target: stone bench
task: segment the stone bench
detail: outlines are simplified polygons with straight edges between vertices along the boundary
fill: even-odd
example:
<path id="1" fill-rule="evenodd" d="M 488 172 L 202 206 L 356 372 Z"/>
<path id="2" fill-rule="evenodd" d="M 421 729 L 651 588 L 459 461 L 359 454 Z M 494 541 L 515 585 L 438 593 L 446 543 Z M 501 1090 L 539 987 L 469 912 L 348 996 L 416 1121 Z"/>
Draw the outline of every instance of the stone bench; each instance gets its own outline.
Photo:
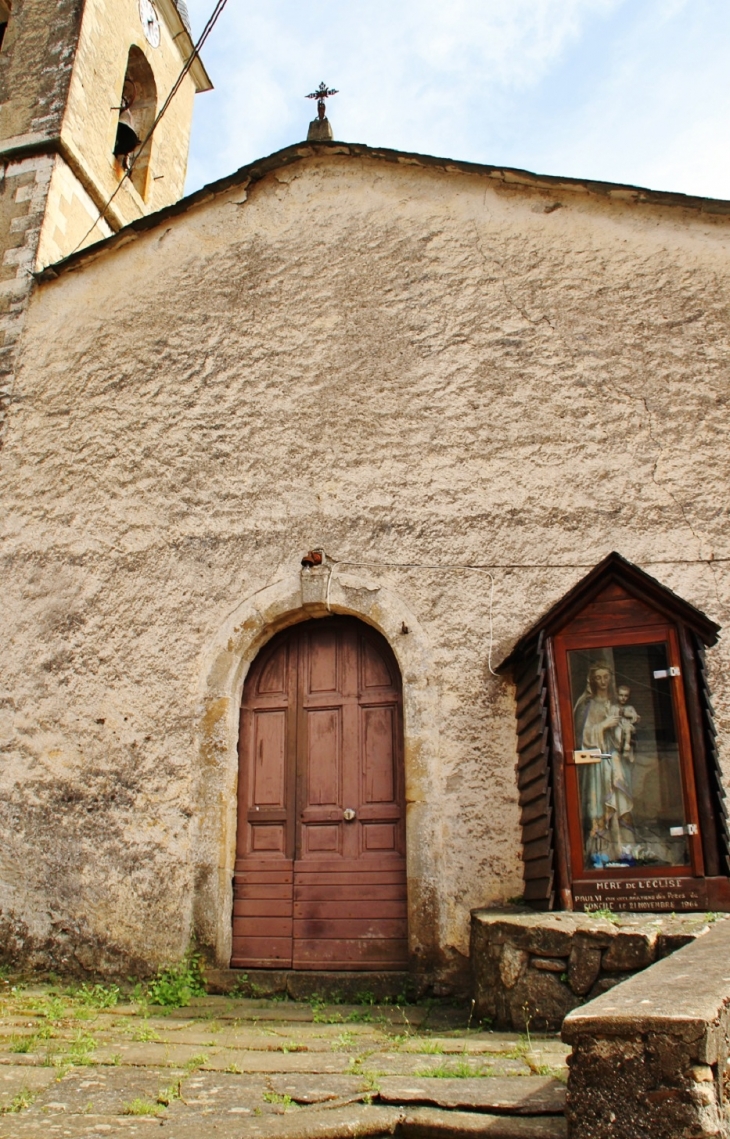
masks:
<path id="1" fill-rule="evenodd" d="M 537 913 L 520 907 L 472 911 L 471 952 L 476 1017 L 490 1020 L 495 1028 L 519 1031 L 559 1031 L 564 1017 L 572 1010 L 707 933 L 713 927 L 704 914 L 661 915 L 657 914 L 619 914 L 603 917 L 582 913 Z"/>
<path id="2" fill-rule="evenodd" d="M 672 1139 L 707 1136 L 730 1137 L 730 1116 L 725 1098 L 730 1025 L 730 923 L 720 922 L 699 939 L 589 1003 L 571 1012 L 563 1022 L 562 1037 L 572 1048 L 566 1112 L 571 1139 L 617 1139 L 617 1135 L 633 1139 Z"/>

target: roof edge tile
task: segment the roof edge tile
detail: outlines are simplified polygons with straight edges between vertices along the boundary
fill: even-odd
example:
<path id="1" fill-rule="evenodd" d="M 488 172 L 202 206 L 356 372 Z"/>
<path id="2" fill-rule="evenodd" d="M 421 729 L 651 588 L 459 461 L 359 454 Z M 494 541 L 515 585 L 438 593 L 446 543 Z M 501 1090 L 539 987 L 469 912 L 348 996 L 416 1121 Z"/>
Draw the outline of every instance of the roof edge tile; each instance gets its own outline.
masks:
<path id="1" fill-rule="evenodd" d="M 55 279 L 64 273 L 78 269 L 117 247 L 127 232 L 144 233 L 238 186 L 245 187 L 262 179 L 269 173 L 305 159 L 329 154 L 379 160 L 399 164 L 440 170 L 451 175 L 460 173 L 486 176 L 510 187 L 521 187 L 543 190 L 551 189 L 590 194 L 616 201 L 676 207 L 716 216 L 730 216 L 730 201 L 665 191 L 656 191 L 643 187 L 571 177 L 538 174 L 516 168 L 495 166 L 334 140 L 320 143 L 299 142 L 244 166 L 231 174 L 204 186 L 163 209 L 135 220 L 116 233 L 36 272 L 36 281 L 43 282 Z"/>

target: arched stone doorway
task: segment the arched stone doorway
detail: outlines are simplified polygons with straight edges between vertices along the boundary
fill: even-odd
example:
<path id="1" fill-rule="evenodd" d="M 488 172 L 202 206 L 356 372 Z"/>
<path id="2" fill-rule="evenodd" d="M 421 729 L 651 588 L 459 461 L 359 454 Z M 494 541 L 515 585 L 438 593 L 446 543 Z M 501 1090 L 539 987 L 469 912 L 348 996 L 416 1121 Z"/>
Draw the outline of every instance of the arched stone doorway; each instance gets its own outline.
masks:
<path id="1" fill-rule="evenodd" d="M 277 634 L 260 652 L 247 676 L 242 701 L 239 747 L 238 829 L 234 884 L 232 967 L 359 970 L 402 969 L 408 962 L 402 707 L 401 677 L 394 655 L 382 635 L 353 617 L 335 616 L 302 622 Z"/>

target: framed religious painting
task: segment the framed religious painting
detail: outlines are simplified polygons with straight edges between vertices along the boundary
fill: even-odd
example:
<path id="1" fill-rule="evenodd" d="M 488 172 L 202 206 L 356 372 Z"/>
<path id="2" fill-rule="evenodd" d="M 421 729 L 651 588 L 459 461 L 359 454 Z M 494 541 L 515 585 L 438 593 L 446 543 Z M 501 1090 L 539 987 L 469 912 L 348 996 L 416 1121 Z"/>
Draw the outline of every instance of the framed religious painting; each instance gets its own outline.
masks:
<path id="1" fill-rule="evenodd" d="M 509 658 L 518 686 L 518 780 L 522 810 L 525 898 L 542 908 L 558 908 L 663 911 L 730 909 L 730 843 L 705 668 L 704 649 L 715 642 L 719 629 L 700 612 L 615 553 L 597 568 L 534 627 Z"/>

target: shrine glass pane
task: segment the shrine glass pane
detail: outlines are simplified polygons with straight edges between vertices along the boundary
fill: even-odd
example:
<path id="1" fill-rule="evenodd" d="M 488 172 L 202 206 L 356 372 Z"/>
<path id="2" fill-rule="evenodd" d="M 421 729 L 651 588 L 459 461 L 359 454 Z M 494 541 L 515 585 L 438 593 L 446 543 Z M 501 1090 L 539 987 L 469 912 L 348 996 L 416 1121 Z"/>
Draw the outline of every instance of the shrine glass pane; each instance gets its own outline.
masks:
<path id="1" fill-rule="evenodd" d="M 656 643 L 568 651 L 574 726 L 574 758 L 578 775 L 579 802 L 585 868 L 594 870 L 687 865 L 689 861 L 679 750 L 672 698 L 667 644 Z"/>

